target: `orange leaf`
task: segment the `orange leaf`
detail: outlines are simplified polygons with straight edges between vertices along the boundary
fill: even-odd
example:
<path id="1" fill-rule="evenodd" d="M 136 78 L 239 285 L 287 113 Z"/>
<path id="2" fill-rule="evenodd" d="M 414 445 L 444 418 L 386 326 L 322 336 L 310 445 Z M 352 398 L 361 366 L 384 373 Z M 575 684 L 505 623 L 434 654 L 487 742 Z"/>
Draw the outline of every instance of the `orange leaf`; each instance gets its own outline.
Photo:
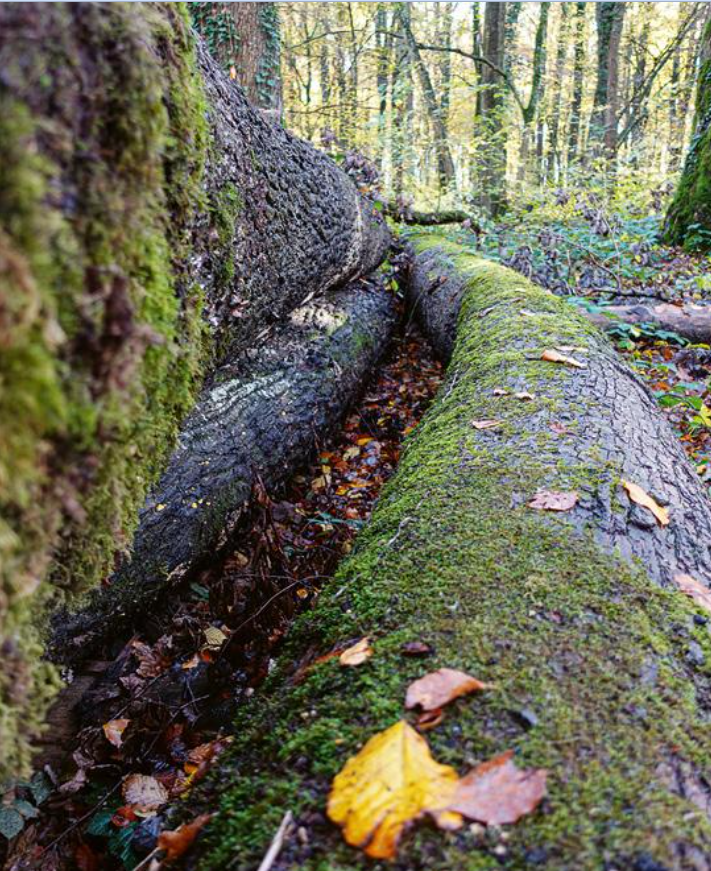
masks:
<path id="1" fill-rule="evenodd" d="M 566 355 L 562 354 L 555 350 L 545 349 L 541 355 L 541 360 L 562 364 L 577 368 L 586 368 L 586 364 Z"/>
<path id="2" fill-rule="evenodd" d="M 700 582 L 688 574 L 675 574 L 674 579 L 681 591 L 691 598 L 706 611 L 711 613 L 711 590 L 705 586 Z"/>
<path id="3" fill-rule="evenodd" d="M 571 510 L 576 504 L 578 500 L 578 493 L 575 491 L 566 492 L 560 491 L 539 490 L 528 504 L 528 507 L 538 510 L 565 511 Z"/>
<path id="4" fill-rule="evenodd" d="M 166 858 L 170 861 L 180 858 L 190 847 L 199 832 L 211 817 L 211 814 L 202 814 L 190 823 L 180 825 L 176 830 L 164 831 L 158 836 L 157 847 L 166 852 Z"/>
<path id="5" fill-rule="evenodd" d="M 339 656 L 340 665 L 346 667 L 352 667 L 360 665 L 367 661 L 373 654 L 373 649 L 369 646 L 369 638 L 365 637 L 345 650 Z"/>
<path id="6" fill-rule="evenodd" d="M 457 773 L 453 768 L 437 763 L 432 757 L 426 740 L 404 721 L 399 722 L 371 738 L 357 755 L 349 759 L 343 769 L 334 779 L 327 810 L 329 818 L 342 828 L 345 840 L 353 846 L 361 848 L 372 858 L 393 859 L 396 855 L 398 841 L 406 826 L 429 811 L 440 824 L 450 828 L 462 823 L 456 814 L 443 813 L 441 820 L 436 812 L 445 810 L 452 800 L 458 781 Z"/>
<path id="7" fill-rule="evenodd" d="M 513 823 L 534 810 L 546 794 L 546 769 L 520 770 L 512 760 L 514 752 L 510 750 L 476 767 L 460 780 L 454 799 L 448 808 L 471 819 L 487 825 L 501 825 Z"/>
<path id="8" fill-rule="evenodd" d="M 130 723 L 130 719 L 121 718 L 123 719 L 115 719 L 103 724 L 103 731 L 108 741 L 115 747 L 121 747 L 123 739 L 122 737 L 123 733 L 129 724 Z"/>
<path id="9" fill-rule="evenodd" d="M 638 485 L 622 479 L 621 483 L 627 492 L 631 500 L 637 504 L 648 509 L 654 516 L 662 528 L 669 524 L 669 510 L 661 506 L 644 490 Z"/>
<path id="10" fill-rule="evenodd" d="M 427 675 L 411 683 L 406 694 L 406 708 L 410 709 L 418 706 L 425 711 L 431 711 L 441 708 L 459 696 L 491 688 L 491 685 L 482 682 L 461 671 L 447 668 L 442 668 Z"/>

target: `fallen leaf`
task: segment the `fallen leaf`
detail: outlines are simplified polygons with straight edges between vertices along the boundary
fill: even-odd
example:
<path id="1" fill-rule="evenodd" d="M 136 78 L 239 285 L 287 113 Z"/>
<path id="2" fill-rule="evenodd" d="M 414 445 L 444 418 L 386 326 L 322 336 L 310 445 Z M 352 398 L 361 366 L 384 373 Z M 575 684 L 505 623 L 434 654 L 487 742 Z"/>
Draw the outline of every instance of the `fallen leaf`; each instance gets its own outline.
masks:
<path id="1" fill-rule="evenodd" d="M 476 691 L 480 691 L 491 688 L 490 684 L 484 683 L 461 671 L 447 668 L 441 668 L 411 683 L 407 690 L 405 703 L 407 710 L 418 706 L 425 711 L 431 711 L 443 707 L 457 697 Z"/>
<path id="2" fill-rule="evenodd" d="M 559 422 L 553 421 L 550 425 L 550 430 L 559 435 L 566 435 L 571 433 L 565 426 L 565 425 Z"/>
<path id="3" fill-rule="evenodd" d="M 589 349 L 585 347 L 579 346 L 562 345 L 557 347 L 558 351 L 566 353 L 575 352 L 586 353 Z"/>
<path id="4" fill-rule="evenodd" d="M 369 638 L 365 637 L 339 654 L 339 662 L 342 667 L 352 667 L 360 665 L 367 661 L 373 654 L 373 649 L 369 646 Z"/>
<path id="5" fill-rule="evenodd" d="M 115 719 L 103 724 L 103 731 L 108 741 L 117 748 L 122 746 L 123 739 L 122 738 L 123 733 L 129 724 L 130 723 L 130 719 L 121 718 L 123 719 Z"/>
<path id="6" fill-rule="evenodd" d="M 437 726 L 443 721 L 445 714 L 442 708 L 438 708 L 422 712 L 417 718 L 416 723 L 418 730 L 423 731 L 428 731 L 435 728 Z"/>
<path id="7" fill-rule="evenodd" d="M 419 641 L 411 641 L 403 644 L 401 648 L 402 653 L 407 656 L 425 656 L 433 654 L 434 650 L 432 646 L 425 642 Z"/>
<path id="8" fill-rule="evenodd" d="M 438 812 L 447 808 L 453 798 L 459 780 L 454 768 L 437 763 L 432 757 L 426 740 L 404 721 L 399 722 L 371 738 L 356 756 L 350 758 L 334 780 L 328 803 L 327 813 L 330 819 L 342 828 L 345 840 L 353 846 L 361 848 L 372 858 L 393 859 L 396 854 L 398 841 L 406 826 L 428 812 L 433 814 L 439 824 L 452 828 L 460 824 L 462 819 L 452 814 L 442 816 Z"/>
<path id="9" fill-rule="evenodd" d="M 514 394 L 516 399 L 524 401 L 530 401 L 535 399 L 535 395 L 527 391 L 521 391 Z"/>
<path id="10" fill-rule="evenodd" d="M 496 396 L 506 396 L 510 394 L 510 393 L 511 392 L 504 388 L 495 388 L 493 391 L 493 395 Z"/>
<path id="11" fill-rule="evenodd" d="M 674 579 L 681 591 L 691 598 L 706 611 L 711 613 L 711 590 L 693 577 L 687 574 L 675 574 Z"/>
<path id="12" fill-rule="evenodd" d="M 669 524 L 669 510 L 661 506 L 644 490 L 638 485 L 622 479 L 621 483 L 627 492 L 631 500 L 637 504 L 648 509 L 654 515 L 658 522 L 663 527 Z"/>
<path id="13" fill-rule="evenodd" d="M 576 504 L 579 498 L 577 491 L 566 492 L 558 491 L 539 490 L 528 504 L 528 507 L 538 510 L 565 511 L 571 510 Z"/>
<path id="14" fill-rule="evenodd" d="M 356 446 L 349 448 L 343 453 L 343 459 L 347 461 L 354 459 L 360 455 L 360 448 Z"/>
<path id="15" fill-rule="evenodd" d="M 586 364 L 579 361 L 573 358 L 557 352 L 559 351 L 547 349 L 542 352 L 541 356 L 541 360 L 562 364 L 577 368 L 586 368 Z"/>
<path id="16" fill-rule="evenodd" d="M 471 422 L 473 428 L 480 430 L 492 428 L 500 426 L 503 422 L 500 420 L 475 420 Z"/>
<path id="17" fill-rule="evenodd" d="M 459 781 L 453 801 L 449 804 L 449 809 L 486 825 L 501 825 L 510 824 L 533 811 L 545 796 L 547 771 L 543 769 L 518 769 L 513 760 L 513 751 L 509 750 L 475 768 Z"/>
<path id="18" fill-rule="evenodd" d="M 217 627 L 209 626 L 204 630 L 204 634 L 206 643 L 203 649 L 218 651 L 222 646 L 227 639 L 227 635 L 220 629 Z"/>
<path id="19" fill-rule="evenodd" d="M 199 832 L 210 819 L 212 814 L 202 814 L 189 823 L 184 823 L 174 830 L 161 832 L 158 837 L 157 844 L 158 849 L 165 851 L 167 860 L 172 861 L 181 857 L 191 846 Z"/>
<path id="20" fill-rule="evenodd" d="M 127 776 L 122 785 L 122 793 L 126 803 L 132 806 L 136 811 L 147 812 L 153 811 L 165 804 L 168 800 L 168 793 L 165 787 L 154 777 L 140 774 L 132 774 Z"/>

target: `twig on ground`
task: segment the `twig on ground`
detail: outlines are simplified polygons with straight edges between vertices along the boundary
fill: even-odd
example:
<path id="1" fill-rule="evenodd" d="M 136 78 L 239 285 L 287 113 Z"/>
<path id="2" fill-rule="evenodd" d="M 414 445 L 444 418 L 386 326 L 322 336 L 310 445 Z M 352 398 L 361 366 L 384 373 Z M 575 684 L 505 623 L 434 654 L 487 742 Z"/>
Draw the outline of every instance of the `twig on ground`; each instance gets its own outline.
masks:
<path id="1" fill-rule="evenodd" d="M 292 812 L 289 809 L 285 814 L 275 835 L 257 871 L 270 871 L 282 848 L 285 840 L 290 830 L 293 820 Z"/>

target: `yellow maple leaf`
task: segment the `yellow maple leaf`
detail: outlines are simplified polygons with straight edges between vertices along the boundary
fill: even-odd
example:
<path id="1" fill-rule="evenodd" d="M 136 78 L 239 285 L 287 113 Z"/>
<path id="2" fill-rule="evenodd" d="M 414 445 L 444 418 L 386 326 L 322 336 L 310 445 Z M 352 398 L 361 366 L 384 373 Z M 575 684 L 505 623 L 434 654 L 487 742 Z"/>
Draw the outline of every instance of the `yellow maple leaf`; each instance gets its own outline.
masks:
<path id="1" fill-rule="evenodd" d="M 431 813 L 442 828 L 458 828 L 462 817 L 447 810 L 457 788 L 458 774 L 453 768 L 436 762 L 432 757 L 427 742 L 406 721 L 402 720 L 371 738 L 358 754 L 350 759 L 334 780 L 328 803 L 328 817 L 342 828 L 345 840 L 353 846 L 361 848 L 371 858 L 390 859 L 395 857 L 399 838 L 407 825 L 426 813 Z"/>

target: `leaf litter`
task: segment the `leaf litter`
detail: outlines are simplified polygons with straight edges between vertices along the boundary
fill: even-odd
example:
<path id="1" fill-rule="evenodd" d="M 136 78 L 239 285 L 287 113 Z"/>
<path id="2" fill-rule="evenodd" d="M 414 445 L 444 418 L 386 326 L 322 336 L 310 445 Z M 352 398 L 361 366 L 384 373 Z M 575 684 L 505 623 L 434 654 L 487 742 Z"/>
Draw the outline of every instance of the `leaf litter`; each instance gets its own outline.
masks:
<path id="1" fill-rule="evenodd" d="M 368 518 L 381 489 L 397 465 L 403 439 L 415 428 L 442 381 L 441 366 L 414 330 L 395 341 L 393 351 L 334 440 L 321 446 L 316 460 L 274 495 L 255 487 L 253 512 L 234 552 L 193 580 L 165 613 L 153 614 L 117 652 L 113 638 L 91 669 L 93 685 L 83 704 L 83 718 L 68 765 L 64 751 L 60 762 L 67 769 L 38 818 L 26 823 L 21 841 L 32 844 L 34 860 L 22 854 L 23 869 L 46 868 L 49 860 L 58 866 L 130 870 L 154 851 L 170 859 L 183 854 L 206 821 L 202 815 L 168 832 L 163 817 L 171 803 L 185 795 L 219 757 L 231 739 L 220 730 L 235 721 L 239 707 L 267 675 L 280 642 L 295 614 L 311 606 Z M 324 658 L 348 653 L 343 647 Z M 72 824 L 83 816 L 88 821 L 80 827 Z M 148 837 L 143 822 L 152 822 Z M 361 655 L 369 657 L 367 641 Z"/>

